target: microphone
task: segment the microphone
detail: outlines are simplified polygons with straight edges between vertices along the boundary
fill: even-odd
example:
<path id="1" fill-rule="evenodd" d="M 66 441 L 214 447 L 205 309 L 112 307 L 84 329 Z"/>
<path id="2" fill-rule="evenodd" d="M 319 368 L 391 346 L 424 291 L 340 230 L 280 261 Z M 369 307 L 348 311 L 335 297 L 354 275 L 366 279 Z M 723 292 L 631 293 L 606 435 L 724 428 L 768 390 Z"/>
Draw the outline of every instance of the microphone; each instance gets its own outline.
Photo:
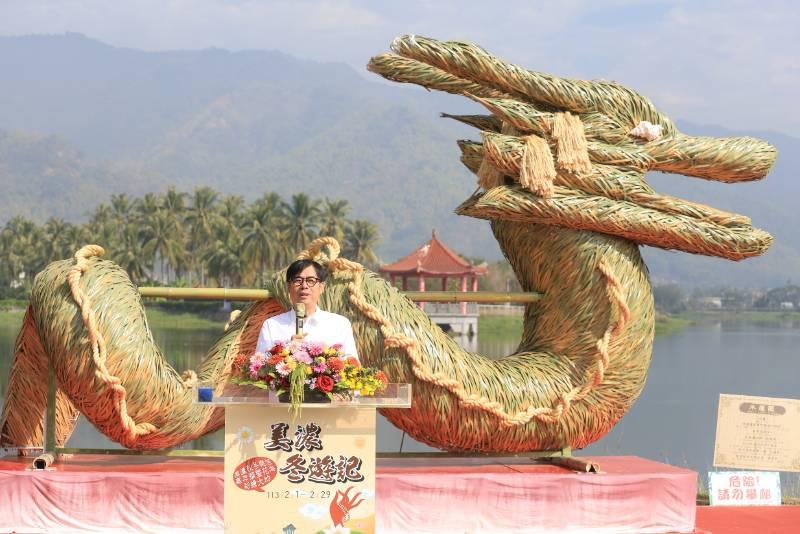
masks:
<path id="1" fill-rule="evenodd" d="M 302 335 L 303 333 L 304 320 L 306 316 L 305 304 L 301 303 L 294 303 L 294 309 L 296 316 L 296 335 Z"/>

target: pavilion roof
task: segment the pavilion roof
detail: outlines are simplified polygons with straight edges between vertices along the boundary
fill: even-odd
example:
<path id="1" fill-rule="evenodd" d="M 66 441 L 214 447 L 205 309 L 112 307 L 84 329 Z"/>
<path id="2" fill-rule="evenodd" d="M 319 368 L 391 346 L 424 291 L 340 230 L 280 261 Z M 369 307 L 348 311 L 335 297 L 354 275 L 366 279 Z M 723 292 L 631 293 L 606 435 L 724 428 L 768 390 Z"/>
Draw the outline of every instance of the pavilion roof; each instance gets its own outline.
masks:
<path id="1" fill-rule="evenodd" d="M 382 265 L 379 271 L 385 273 L 414 275 L 423 274 L 433 276 L 481 275 L 487 274 L 488 271 L 485 264 L 474 266 L 442 243 L 438 238 L 434 229 L 431 239 L 408 255 L 393 263 Z"/>

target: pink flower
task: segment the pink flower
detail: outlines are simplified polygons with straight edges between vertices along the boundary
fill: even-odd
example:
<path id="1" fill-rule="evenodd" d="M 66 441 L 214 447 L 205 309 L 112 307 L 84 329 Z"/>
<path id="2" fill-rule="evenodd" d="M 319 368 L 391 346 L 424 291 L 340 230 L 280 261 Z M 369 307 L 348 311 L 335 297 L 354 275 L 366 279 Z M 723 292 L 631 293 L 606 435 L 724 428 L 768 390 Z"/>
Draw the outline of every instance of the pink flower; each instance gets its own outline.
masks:
<path id="1" fill-rule="evenodd" d="M 302 363 L 310 365 L 312 363 L 312 359 L 308 352 L 300 351 L 292 354 L 295 360 Z"/>
<path id="2" fill-rule="evenodd" d="M 312 370 L 317 373 L 324 373 L 327 369 L 327 365 L 323 362 L 312 365 Z"/>
<path id="3" fill-rule="evenodd" d="M 306 351 L 312 356 L 318 356 L 322 354 L 324 350 L 324 344 L 317 342 L 308 342 Z"/>
<path id="4" fill-rule="evenodd" d="M 276 366 L 276 371 L 282 376 L 286 376 L 290 374 L 291 370 L 288 365 L 284 362 L 279 362 Z"/>
<path id="5" fill-rule="evenodd" d="M 255 353 L 250 359 L 250 364 L 249 369 L 251 378 L 255 379 L 258 378 L 258 373 L 261 367 L 265 364 L 267 360 L 265 355 L 261 353 Z"/>

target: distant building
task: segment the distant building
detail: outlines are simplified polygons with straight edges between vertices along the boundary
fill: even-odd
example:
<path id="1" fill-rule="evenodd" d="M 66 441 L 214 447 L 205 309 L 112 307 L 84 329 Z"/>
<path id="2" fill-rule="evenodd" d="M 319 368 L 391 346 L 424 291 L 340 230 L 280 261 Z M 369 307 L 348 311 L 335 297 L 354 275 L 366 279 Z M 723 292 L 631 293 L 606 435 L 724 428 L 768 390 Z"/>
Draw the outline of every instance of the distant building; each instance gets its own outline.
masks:
<path id="1" fill-rule="evenodd" d="M 697 306 L 701 309 L 722 309 L 722 297 L 701 297 L 696 300 Z"/>
<path id="2" fill-rule="evenodd" d="M 446 291 L 448 280 L 453 279 L 460 280 L 460 290 L 464 292 L 477 291 L 477 277 L 488 274 L 487 264 L 474 265 L 463 258 L 439 240 L 434 229 L 431 239 L 409 254 L 393 263 L 382 265 L 379 270 L 390 278 L 392 286 L 396 286 L 399 277 L 403 291 L 409 290 L 408 278 L 417 278 L 418 291 L 426 292 L 426 279 L 441 279 L 441 290 Z M 431 303 L 427 305 L 420 303 L 420 307 L 426 311 L 436 323 L 445 328 L 460 334 L 477 333 L 477 306 L 473 303 L 463 302 L 459 304 L 449 303 Z"/>
<path id="3" fill-rule="evenodd" d="M 789 302 L 783 301 L 785 302 L 780 302 L 779 309 L 782 310 L 794 310 L 795 306 L 793 302 Z"/>

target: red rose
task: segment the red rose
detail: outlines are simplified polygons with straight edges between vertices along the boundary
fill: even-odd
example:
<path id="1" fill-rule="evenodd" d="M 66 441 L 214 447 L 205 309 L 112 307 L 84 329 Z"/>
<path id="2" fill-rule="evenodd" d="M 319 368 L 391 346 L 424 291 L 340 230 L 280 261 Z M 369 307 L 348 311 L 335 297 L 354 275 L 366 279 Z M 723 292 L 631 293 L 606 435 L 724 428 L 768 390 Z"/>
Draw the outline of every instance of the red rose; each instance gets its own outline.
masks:
<path id="1" fill-rule="evenodd" d="M 331 392 L 334 386 L 334 381 L 329 375 L 323 375 L 318 377 L 316 382 L 318 389 L 326 393 Z"/>

